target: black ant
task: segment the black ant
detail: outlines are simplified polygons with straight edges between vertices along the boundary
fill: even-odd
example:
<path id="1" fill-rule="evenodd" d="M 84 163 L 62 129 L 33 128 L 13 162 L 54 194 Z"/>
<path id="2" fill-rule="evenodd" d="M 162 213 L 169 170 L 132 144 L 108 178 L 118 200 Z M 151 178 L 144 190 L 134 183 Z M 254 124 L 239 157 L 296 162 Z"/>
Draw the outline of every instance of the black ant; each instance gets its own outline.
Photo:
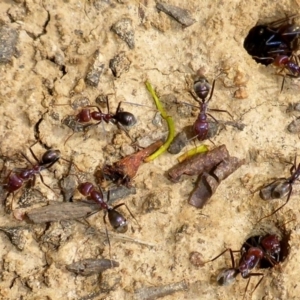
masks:
<path id="1" fill-rule="evenodd" d="M 296 155 L 294 161 L 292 168 L 291 166 L 290 172 L 291 176 L 287 178 L 279 178 L 267 185 L 263 187 L 260 191 L 259 196 L 264 200 L 277 199 L 285 197 L 287 194 L 287 198 L 286 202 L 274 211 L 270 215 L 266 216 L 259 220 L 260 222 L 263 218 L 264 219 L 273 215 L 274 214 L 286 205 L 290 199 L 293 189 L 293 185 L 300 175 L 300 163 L 296 166 Z"/>
<path id="2" fill-rule="evenodd" d="M 90 105 L 83 108 L 81 110 L 75 117 L 75 122 L 78 124 L 84 124 L 83 129 L 85 132 L 92 126 L 98 126 L 103 120 L 106 124 L 110 122 L 116 125 L 121 127 L 129 137 L 130 137 L 127 131 L 124 127 L 130 127 L 134 125 L 137 121 L 135 117 L 132 113 L 124 111 L 120 109 L 122 102 L 119 102 L 118 106 L 114 115 L 110 113 L 108 98 L 106 96 L 107 113 L 103 113 L 99 107 L 95 105 Z M 74 131 L 66 140 L 64 144 L 66 144 L 68 140 L 72 137 L 75 132 L 76 127 L 72 129 Z M 93 120 L 98 122 L 96 123 L 89 123 Z M 96 108 L 96 110 L 92 110 L 91 108 Z"/>
<path id="3" fill-rule="evenodd" d="M 254 292 L 264 278 L 264 273 L 256 273 L 250 272 L 256 267 L 260 267 L 263 260 L 269 261 L 268 267 L 273 267 L 279 263 L 279 257 L 281 250 L 281 244 L 277 235 L 267 234 L 267 235 L 258 237 L 258 241 L 253 242 L 253 238 L 248 239 L 244 244 L 240 250 L 234 251 L 229 248 L 225 250 L 220 254 L 208 262 L 216 260 L 226 252 L 229 251 L 230 253 L 232 265 L 231 268 L 227 268 L 222 270 L 217 277 L 218 284 L 224 286 L 232 284 L 237 276 L 241 274 L 242 278 L 249 279 L 246 286 L 245 291 L 244 298 L 246 294 L 250 281 L 251 277 L 256 276 L 261 276 L 252 293 Z M 235 266 L 235 261 L 233 253 L 240 252 L 241 256 L 239 261 L 238 266 Z"/>
<path id="4" fill-rule="evenodd" d="M 193 97 L 199 104 L 200 111 L 196 121 L 193 125 L 193 129 L 199 141 L 202 141 L 210 137 L 209 127 L 209 123 L 207 120 L 207 115 L 211 117 L 217 124 L 218 122 L 211 114 L 207 113 L 209 101 L 211 100 L 214 91 L 216 79 L 214 79 L 209 97 L 208 96 L 210 90 L 210 86 L 207 79 L 203 76 L 201 76 L 195 80 L 193 88 L 194 92 L 190 91 L 190 93 Z M 208 109 L 212 111 L 225 112 L 232 116 L 229 112 L 225 110 L 213 109 Z"/>
<path id="5" fill-rule="evenodd" d="M 125 206 L 129 212 L 132 217 L 136 220 L 135 218 L 125 203 L 122 203 L 112 207 L 108 203 L 109 201 L 105 202 L 103 194 L 101 190 L 96 190 L 93 184 L 89 182 L 83 182 L 85 183 L 81 183 L 78 187 L 78 190 L 82 195 L 87 197 L 91 200 L 96 201 L 99 205 L 101 210 L 104 210 L 104 214 L 103 218 L 105 225 L 106 223 L 106 217 L 108 214 L 108 218 L 111 225 L 114 229 L 115 230 L 120 233 L 124 233 L 127 231 L 128 227 L 127 221 L 123 215 L 116 210 L 118 207 Z"/>
<path id="6" fill-rule="evenodd" d="M 42 157 L 39 161 L 34 153 L 31 146 L 29 149 L 31 154 L 37 163 L 35 166 L 24 153 L 20 154 L 33 166 L 30 168 L 19 168 L 14 171 L 10 171 L 10 172 L 5 181 L 5 183 L 3 183 L 4 189 L 8 192 L 5 199 L 12 193 L 20 189 L 24 184 L 29 182 L 31 187 L 35 185 L 36 175 L 38 174 L 43 184 L 47 187 L 53 191 L 52 188 L 45 183 L 41 174 L 42 170 L 48 169 L 52 166 L 59 160 L 60 156 L 60 151 L 51 149 L 46 151 Z"/>
<path id="7" fill-rule="evenodd" d="M 294 23 L 294 19 L 299 15 L 296 14 L 289 17 L 288 16 L 282 19 L 269 23 L 261 25 L 257 25 L 252 28 L 245 39 L 244 43 L 244 47 L 256 62 L 261 64 L 268 65 L 273 63 L 274 59 L 277 55 L 285 55 L 288 57 L 298 48 L 297 39 L 300 33 L 300 27 Z M 293 22 L 289 23 L 291 19 Z"/>

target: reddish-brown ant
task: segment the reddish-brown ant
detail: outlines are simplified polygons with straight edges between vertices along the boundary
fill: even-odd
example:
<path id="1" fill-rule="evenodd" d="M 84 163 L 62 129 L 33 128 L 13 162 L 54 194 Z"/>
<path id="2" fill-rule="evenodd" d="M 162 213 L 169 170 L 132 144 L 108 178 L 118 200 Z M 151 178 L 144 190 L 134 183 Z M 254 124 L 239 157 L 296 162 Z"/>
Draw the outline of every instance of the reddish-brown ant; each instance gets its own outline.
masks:
<path id="1" fill-rule="evenodd" d="M 210 90 L 210 86 L 207 80 L 204 76 L 199 76 L 199 78 L 194 81 L 194 85 L 193 87 L 194 93 L 191 91 L 190 93 L 197 102 L 201 105 L 199 106 L 200 110 L 198 117 L 193 126 L 194 131 L 199 141 L 202 141 L 209 138 L 209 123 L 207 120 L 207 115 L 211 117 L 217 124 L 218 122 L 211 114 L 207 113 L 209 101 L 211 100 L 214 91 L 216 79 L 214 79 L 209 97 L 208 96 Z M 212 111 L 225 112 L 232 116 L 229 112 L 225 110 L 213 109 L 208 109 Z"/>
<path id="2" fill-rule="evenodd" d="M 261 276 L 261 278 L 256 285 L 252 293 L 254 292 L 259 285 L 263 279 L 264 275 L 263 273 L 256 273 L 250 272 L 256 267 L 262 267 L 262 262 L 267 261 L 269 264 L 265 267 L 272 267 L 279 263 L 280 259 L 281 243 L 278 236 L 273 234 L 268 234 L 264 236 L 257 236 L 249 238 L 242 246 L 241 250 L 234 251 L 229 248 L 225 250 L 220 254 L 208 262 L 216 260 L 226 252 L 229 251 L 230 253 L 232 265 L 231 268 L 227 268 L 222 270 L 217 277 L 218 284 L 224 286 L 232 284 L 237 276 L 241 274 L 242 278 L 249 279 L 245 289 L 244 299 L 250 282 L 250 278 L 254 276 Z M 240 252 L 241 256 L 239 261 L 238 266 L 235 266 L 234 252 Z"/>
<path id="3" fill-rule="evenodd" d="M 287 178 L 280 178 L 263 187 L 260 191 L 259 196 L 264 200 L 277 199 L 285 197 L 287 194 L 287 198 L 286 202 L 274 211 L 270 215 L 266 216 L 259 220 L 260 222 L 263 218 L 264 219 L 273 215 L 274 214 L 286 205 L 290 199 L 293 189 L 293 185 L 300 175 L 300 163 L 296 166 L 296 157 L 295 155 L 294 163 L 290 170 L 291 176 Z"/>
<path id="4" fill-rule="evenodd" d="M 35 185 L 36 175 L 39 175 L 41 180 L 44 185 L 53 191 L 50 186 L 45 183 L 41 174 L 41 171 L 49 168 L 59 160 L 60 156 L 60 151 L 51 149 L 46 151 L 42 157 L 39 161 L 34 153 L 31 146 L 29 149 L 31 154 L 37 163 L 38 164 L 34 165 L 23 152 L 22 155 L 32 166 L 31 168 L 19 168 L 15 171 L 11 171 L 3 184 L 5 190 L 8 192 L 5 199 L 12 193 L 20 189 L 24 184 L 29 182 L 31 187 Z"/>
<path id="5" fill-rule="evenodd" d="M 90 105 L 83 108 L 81 110 L 75 117 L 75 122 L 78 124 L 84 124 L 83 129 L 85 132 L 92 126 L 98 126 L 103 120 L 106 124 L 110 122 L 116 125 L 121 127 L 126 133 L 129 137 L 127 130 L 123 127 L 130 127 L 134 125 L 137 121 L 135 117 L 132 113 L 120 110 L 121 103 L 123 102 L 119 102 L 117 109 L 115 114 L 110 113 L 108 98 L 106 98 L 107 109 L 107 113 L 103 113 L 99 107 L 95 105 Z M 68 140 L 72 137 L 75 132 L 76 127 L 72 129 L 74 132 L 66 139 L 65 144 L 66 144 Z M 93 120 L 98 122 L 94 123 L 91 123 Z M 96 108 L 96 110 L 92 110 L 91 108 Z"/>

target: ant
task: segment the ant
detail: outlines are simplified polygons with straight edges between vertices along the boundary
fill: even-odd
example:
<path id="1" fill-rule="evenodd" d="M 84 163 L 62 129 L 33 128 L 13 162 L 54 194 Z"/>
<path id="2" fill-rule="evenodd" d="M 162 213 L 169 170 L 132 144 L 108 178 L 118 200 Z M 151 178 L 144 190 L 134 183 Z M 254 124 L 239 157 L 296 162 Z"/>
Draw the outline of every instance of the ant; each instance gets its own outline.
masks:
<path id="1" fill-rule="evenodd" d="M 104 214 L 103 218 L 105 226 L 106 224 L 106 217 L 108 214 L 108 218 L 111 225 L 114 229 L 115 230 L 120 233 L 124 233 L 127 231 L 128 227 L 127 221 L 123 215 L 116 210 L 117 208 L 125 205 L 131 216 L 136 220 L 135 218 L 125 203 L 122 203 L 112 207 L 108 204 L 109 200 L 105 203 L 103 194 L 101 190 L 96 190 L 94 185 L 92 183 L 88 182 L 84 182 L 79 185 L 77 189 L 82 195 L 87 197 L 91 200 L 96 201 L 99 205 L 101 210 L 104 210 Z"/>
<path id="2" fill-rule="evenodd" d="M 120 101 L 116 110 L 115 114 L 110 113 L 108 98 L 106 96 L 107 113 L 103 113 L 99 107 L 95 105 L 90 105 L 83 108 L 81 110 L 75 117 L 75 122 L 80 124 L 84 124 L 83 129 L 85 132 L 92 126 L 97 126 L 103 121 L 108 124 L 110 122 L 122 128 L 129 137 L 131 138 L 128 133 L 124 126 L 129 127 L 135 125 L 137 121 L 135 117 L 131 112 L 121 111 L 120 107 L 122 103 Z M 75 132 L 75 129 L 73 129 L 74 132 L 67 138 L 64 144 L 66 144 L 68 140 L 72 137 Z M 89 123 L 93 120 L 98 122 L 96 123 Z M 91 108 L 95 108 L 98 110 L 91 110 Z"/>
<path id="3" fill-rule="evenodd" d="M 32 149 L 33 144 L 29 149 L 32 156 L 35 160 L 38 163 L 34 165 L 28 158 L 25 154 L 21 152 L 21 155 L 31 164 L 32 168 L 19 168 L 14 171 L 10 171 L 10 172 L 5 181 L 6 182 L 2 184 L 7 192 L 5 199 L 6 200 L 10 194 L 20 189 L 24 184 L 29 182 L 31 187 L 35 185 L 36 175 L 38 174 L 43 184 L 48 188 L 53 191 L 52 188 L 45 183 L 41 174 L 44 169 L 48 169 L 52 166 L 59 160 L 60 156 L 60 151 L 51 149 L 46 151 L 42 157 L 39 161 Z"/>
<path id="4" fill-rule="evenodd" d="M 250 282 L 251 277 L 256 276 L 261 276 L 252 293 L 254 292 L 264 278 L 264 273 L 256 273 L 250 272 L 256 267 L 261 267 L 261 263 L 265 260 L 269 262 L 268 267 L 273 267 L 279 263 L 279 257 L 281 250 L 281 244 L 277 235 L 268 234 L 263 236 L 249 238 L 242 246 L 241 250 L 234 251 L 230 248 L 226 249 L 220 254 L 208 262 L 214 261 L 224 254 L 226 252 L 229 250 L 232 264 L 231 268 L 227 268 L 221 271 L 217 277 L 218 284 L 224 286 L 232 284 L 237 276 L 241 274 L 242 278 L 248 279 L 243 299 L 244 299 Z M 240 252 L 241 256 L 239 261 L 238 266 L 235 266 L 234 252 Z"/>
<path id="5" fill-rule="evenodd" d="M 258 221 L 260 222 L 261 220 L 271 216 L 274 214 L 286 205 L 290 199 L 293 189 L 293 185 L 300 175 L 300 163 L 296 166 L 296 155 L 294 161 L 294 162 L 290 170 L 290 172 L 291 176 L 287 178 L 279 178 L 267 185 L 263 187 L 260 191 L 259 196 L 264 200 L 277 199 L 285 197 L 287 194 L 287 199 L 285 203 L 278 208 L 269 215 L 262 218 Z"/>
<path id="6" fill-rule="evenodd" d="M 278 55 L 274 60 L 273 64 L 274 66 L 282 68 L 277 75 L 279 75 L 283 76 L 283 80 L 281 90 L 282 92 L 285 80 L 285 77 L 299 78 L 300 76 L 299 56 L 294 54 L 290 55 L 292 56 L 282 55 Z M 280 73 L 284 70 L 288 71 L 287 72 L 286 74 L 282 74 Z"/>
<path id="7" fill-rule="evenodd" d="M 198 116 L 196 120 L 193 125 L 193 129 L 199 141 L 202 141 L 210 137 L 209 123 L 207 120 L 207 115 L 211 117 L 217 124 L 218 122 L 211 114 L 207 113 L 209 101 L 211 100 L 214 91 L 216 79 L 214 79 L 210 93 L 210 86 L 207 79 L 205 77 L 200 75 L 194 82 L 193 88 L 194 92 L 190 91 L 190 93 L 193 97 L 199 104 L 200 111 Z M 213 109 L 208 109 L 212 111 L 225 112 L 232 116 L 229 112 L 225 110 Z M 210 94 L 208 98 L 209 91 Z"/>
<path id="8" fill-rule="evenodd" d="M 251 28 L 244 42 L 244 47 L 248 53 L 258 63 L 264 64 L 266 66 L 273 63 L 273 59 L 278 55 L 283 54 L 289 57 L 298 47 L 297 42 L 299 33 L 300 35 L 300 30 L 299 26 L 294 23 L 294 19 L 299 15 L 297 14 L 288 17 L 287 15 L 286 17 L 273 22 L 261 25 L 257 25 Z M 292 19 L 292 23 L 290 22 Z"/>

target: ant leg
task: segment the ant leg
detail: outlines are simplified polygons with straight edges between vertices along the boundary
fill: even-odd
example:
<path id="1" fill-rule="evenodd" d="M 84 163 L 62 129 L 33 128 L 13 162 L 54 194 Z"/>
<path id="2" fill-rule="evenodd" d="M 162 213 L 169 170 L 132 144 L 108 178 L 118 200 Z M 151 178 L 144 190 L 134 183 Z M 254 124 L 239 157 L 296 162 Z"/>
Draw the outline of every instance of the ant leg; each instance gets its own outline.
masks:
<path id="1" fill-rule="evenodd" d="M 128 207 L 125 203 L 120 203 L 122 204 L 119 204 L 113 207 L 113 209 L 117 209 L 118 207 L 125 206 L 128 211 L 133 219 L 134 219 L 138 226 L 141 228 L 141 227 L 137 220 L 132 213 Z"/>
<path id="2" fill-rule="evenodd" d="M 235 267 L 235 262 L 233 254 L 234 253 L 240 252 L 240 250 L 233 250 L 230 248 L 228 248 L 226 249 L 217 256 L 210 260 L 204 263 L 212 262 L 214 261 L 223 255 L 228 251 L 230 252 L 230 254 L 232 265 L 233 270 Z"/>
<path id="3" fill-rule="evenodd" d="M 109 104 L 108 97 L 106 97 L 107 113 L 108 115 L 110 113 L 110 109 Z M 118 106 L 117 110 L 118 112 L 119 108 L 121 101 Z"/>
<path id="4" fill-rule="evenodd" d="M 221 112 L 226 113 L 233 119 L 234 119 L 232 115 L 226 110 L 214 109 L 209 108 L 208 110 L 211 111 Z"/>
<path id="5" fill-rule="evenodd" d="M 249 274 L 245 277 L 243 278 L 249 278 L 249 279 L 246 286 L 244 295 L 243 299 L 244 299 L 249 285 L 251 277 L 256 276 L 261 276 L 260 280 L 258 282 L 255 286 L 252 292 L 251 291 L 251 295 L 252 295 L 262 281 L 265 275 L 262 273 L 251 273 Z"/>
<path id="6" fill-rule="evenodd" d="M 112 260 L 111 249 L 111 245 L 108 232 L 107 227 L 106 219 L 107 211 L 104 212 L 103 221 L 105 225 L 105 230 L 108 243 L 109 247 L 109 254 L 111 262 L 112 265 Z"/>
<path id="7" fill-rule="evenodd" d="M 33 164 L 29 159 L 26 154 L 25 155 L 22 151 L 21 154 L 25 159 L 25 160 L 33 166 Z M 37 159 L 38 164 L 39 162 L 38 160 L 35 155 L 34 157 L 36 161 Z"/>
<path id="8" fill-rule="evenodd" d="M 67 138 L 64 143 L 64 147 L 65 146 L 68 140 L 74 135 L 75 131 L 73 131 L 73 133 L 67 137 Z"/>
<path id="9" fill-rule="evenodd" d="M 219 122 L 216 118 L 211 115 L 212 114 L 207 113 L 207 115 L 211 117 L 215 122 L 219 124 Z M 222 124 L 222 125 L 226 126 L 223 124 Z"/>
<path id="10" fill-rule="evenodd" d="M 45 183 L 42 175 L 40 173 L 39 175 L 41 180 L 44 185 L 49 189 L 56 195 L 58 194 L 50 187 L 50 186 Z M 35 178 L 35 176 L 33 177 Z M 35 179 L 34 180 L 35 183 Z"/>
<path id="11" fill-rule="evenodd" d="M 128 137 L 129 137 L 132 142 L 133 143 L 137 142 L 133 140 L 128 131 L 123 125 L 118 122 L 116 124 L 119 129 L 123 130 Z"/>
<path id="12" fill-rule="evenodd" d="M 36 161 L 37 163 L 41 163 L 40 162 L 33 151 L 32 148 L 37 142 L 35 143 L 31 146 L 30 145 L 29 150 L 32 156 Z"/>
<path id="13" fill-rule="evenodd" d="M 207 101 L 204 102 L 208 103 L 210 101 L 213 95 L 214 90 L 215 86 L 216 79 L 213 80 L 213 81 L 211 90 L 209 98 L 208 97 Z"/>
<path id="14" fill-rule="evenodd" d="M 293 174 L 296 170 L 296 169 L 297 164 L 296 163 L 297 153 L 294 158 L 294 163 L 292 163 L 292 166 L 290 170 L 290 174 L 293 175 Z M 298 164 L 298 168 L 297 169 L 300 169 L 300 164 Z"/>
<path id="15" fill-rule="evenodd" d="M 286 76 L 284 74 L 281 87 L 280 94 L 283 90 Z"/>

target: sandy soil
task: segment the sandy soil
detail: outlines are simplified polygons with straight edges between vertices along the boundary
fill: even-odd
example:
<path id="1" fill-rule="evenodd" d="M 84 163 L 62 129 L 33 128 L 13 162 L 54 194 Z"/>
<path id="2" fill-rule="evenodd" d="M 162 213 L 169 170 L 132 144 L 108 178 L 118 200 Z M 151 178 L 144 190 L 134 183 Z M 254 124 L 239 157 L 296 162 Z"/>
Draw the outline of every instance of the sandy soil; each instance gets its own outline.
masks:
<path id="1" fill-rule="evenodd" d="M 151 123 L 156 114 L 154 103 L 143 84 L 148 78 L 160 96 L 172 94 L 180 101 L 196 104 L 189 94 L 191 78 L 201 67 L 210 83 L 222 68 L 227 72 L 217 82 L 211 107 L 230 111 L 236 121 L 246 124 L 244 131 L 228 126 L 213 139 L 216 145 L 226 144 L 231 155 L 246 159 L 246 164 L 224 181 L 210 201 L 201 211 L 188 204 L 187 200 L 196 178 L 183 178 L 178 184 L 171 183 L 165 176 L 166 171 L 176 163 L 176 156 L 166 154 L 141 167 L 134 181 L 137 193 L 123 199 L 141 226 L 140 229 L 126 209 L 121 209 L 130 221 L 130 228 L 126 234 L 120 235 L 110 231 L 111 255 L 121 266 L 105 271 L 102 275 L 78 276 L 66 270 L 66 265 L 85 258 L 110 258 L 101 212 L 89 218 L 90 227 L 74 220 L 34 226 L 17 220 L 2 206 L 0 217 L 1 228 L 13 228 L 14 246 L 5 232 L 1 232 L 0 267 L 1 272 L 0 299 L 145 299 L 134 292 L 143 287 L 154 287 L 183 282 L 179 287 L 180 291 L 162 299 L 242 299 L 247 281 L 239 277 L 232 286 L 222 287 L 216 285 L 214 279 L 220 269 L 230 265 L 230 256 L 226 255 L 211 263 L 198 267 L 190 263 L 190 254 L 195 251 L 200 252 L 200 258 L 205 261 L 216 256 L 227 247 L 237 250 L 251 233 L 256 232 L 260 226 L 282 224 L 293 219 L 286 227 L 291 231 L 290 254 L 280 268 L 260 271 L 266 276 L 253 295 L 251 299 L 300 299 L 300 288 L 298 283 L 300 258 L 297 198 L 300 188 L 295 184 L 292 198 L 286 207 L 263 223 L 256 225 L 258 219 L 269 213 L 281 204 L 283 200 L 266 203 L 259 198 L 256 189 L 274 178 L 288 176 L 290 166 L 285 162 L 293 160 L 299 144 L 299 136 L 287 131 L 287 125 L 297 117 L 297 112 L 286 113 L 288 104 L 298 102 L 299 86 L 298 80 L 288 80 L 280 94 L 282 78 L 274 75 L 276 69 L 256 64 L 243 48 L 243 41 L 249 30 L 258 20 L 268 22 L 299 11 L 300 1 L 172 1 L 172 4 L 189 9 L 196 23 L 186 28 L 165 14 L 156 10 L 154 1 L 79 1 L 5 0 L 0 3 L 0 23 L 17 33 L 16 48 L 8 61 L 0 66 L 1 135 L 0 144 L 2 164 L 9 170 L 29 165 L 20 155 L 21 150 L 30 156 L 29 148 L 39 137 L 40 141 L 32 148 L 39 158 L 47 147 L 60 150 L 63 158 L 74 161 L 85 174 L 86 179 L 95 182 L 94 173 L 106 163 L 111 163 L 132 152 L 131 142 L 125 133 L 112 124 L 92 128 L 87 134 L 77 133 L 64 145 L 72 130 L 61 123 L 64 118 L 77 113 L 70 104 L 85 103 L 95 104 L 97 96 L 108 95 L 111 111 L 115 110 L 120 100 L 147 105 L 143 107 L 123 103 L 123 108 L 135 114 L 139 123 L 130 130 L 130 135 L 142 145 L 166 136 L 167 128 L 163 121 L 158 126 Z M 43 172 L 44 181 L 55 190 L 48 190 L 37 177 L 36 185 L 29 194 L 23 189 L 13 199 L 13 211 L 22 208 L 27 210 L 56 201 L 63 201 L 58 182 L 68 172 L 68 163 L 61 159 L 53 168 L 56 172 Z M 175 104 L 167 104 L 167 108 L 175 120 L 177 133 L 194 122 L 199 110 L 182 109 Z M 131 32 L 129 45 L 111 30 L 112 25 L 124 19 Z M 92 86 L 85 82 L 92 66 L 104 67 L 99 83 Z M 117 77 L 112 74 L 108 62 L 120 54 Z M 215 113 L 217 119 L 230 120 L 226 114 Z M 258 278 L 252 278 L 249 290 L 253 290 Z M 77 192 L 75 199 L 84 199 Z M 243 97 L 235 97 L 241 90 Z M 186 149 L 195 147 L 192 142 Z M 6 200 L 11 204 L 12 196 Z"/>

